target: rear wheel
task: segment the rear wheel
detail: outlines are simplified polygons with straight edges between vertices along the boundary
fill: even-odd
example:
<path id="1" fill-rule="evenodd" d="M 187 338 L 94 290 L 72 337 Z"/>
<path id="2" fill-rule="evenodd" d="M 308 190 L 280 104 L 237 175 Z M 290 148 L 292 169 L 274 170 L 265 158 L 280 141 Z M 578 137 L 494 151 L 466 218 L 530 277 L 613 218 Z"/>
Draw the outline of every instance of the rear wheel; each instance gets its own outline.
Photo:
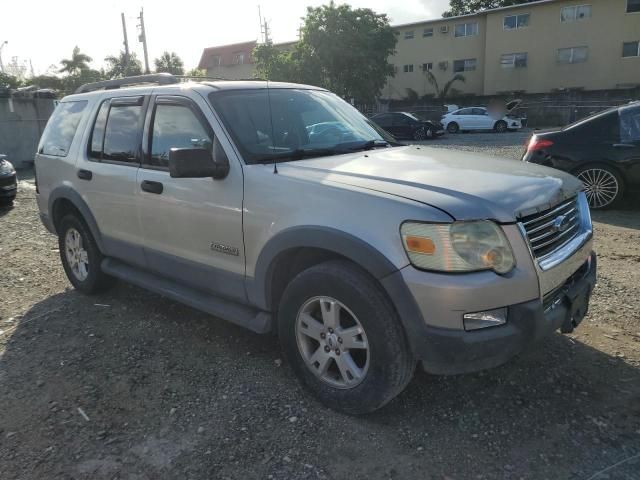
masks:
<path id="1" fill-rule="evenodd" d="M 592 209 L 602 209 L 609 208 L 616 205 L 622 197 L 624 193 L 624 184 L 622 179 L 619 174 L 609 167 L 605 165 L 594 165 L 584 167 L 575 172 L 575 175 L 583 182 L 588 202 Z"/>
<path id="2" fill-rule="evenodd" d="M 330 261 L 305 270 L 292 280 L 284 292 L 278 315 L 279 338 L 285 355 L 299 379 L 321 402 L 333 409 L 351 414 L 364 414 L 380 408 L 402 391 L 413 375 L 415 364 L 398 318 L 391 304 L 374 280 L 354 265 L 345 261 Z"/>
<path id="3" fill-rule="evenodd" d="M 421 127 L 417 129 L 416 129 L 413 134 L 413 139 L 417 141 L 421 141 L 426 139 L 427 138 L 427 134 L 425 128 L 426 127 Z"/>
<path id="4" fill-rule="evenodd" d="M 459 125 L 455 122 L 450 122 L 447 126 L 447 131 L 452 134 L 455 134 L 459 132 Z"/>
<path id="5" fill-rule="evenodd" d="M 83 221 L 73 214 L 69 214 L 62 218 L 57 228 L 59 236 L 59 250 L 62 263 L 66 274 L 69 280 L 76 289 L 88 294 L 96 293 L 105 289 L 112 285 L 114 279 L 103 272 L 100 267 L 103 257 L 97 246 L 93 237 Z"/>
<path id="6" fill-rule="evenodd" d="M 500 120 L 495 124 L 494 129 L 495 131 L 499 133 L 504 133 L 508 130 L 508 126 L 506 122 L 504 120 Z"/>
<path id="7" fill-rule="evenodd" d="M 14 200 L 15 200 L 15 197 L 3 197 L 5 198 L 0 198 L 0 207 L 7 207 L 12 205 Z"/>

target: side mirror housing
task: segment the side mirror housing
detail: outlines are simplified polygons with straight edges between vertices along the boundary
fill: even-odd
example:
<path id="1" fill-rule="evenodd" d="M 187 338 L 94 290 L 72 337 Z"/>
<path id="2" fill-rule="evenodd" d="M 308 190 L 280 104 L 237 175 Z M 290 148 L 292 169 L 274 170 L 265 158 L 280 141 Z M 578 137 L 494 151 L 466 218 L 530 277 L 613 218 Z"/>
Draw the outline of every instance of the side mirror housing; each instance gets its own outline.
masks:
<path id="1" fill-rule="evenodd" d="M 169 170 L 171 178 L 202 178 L 211 177 L 215 179 L 222 179 L 227 176 L 230 168 L 228 158 L 216 138 L 214 146 L 214 155 L 209 149 L 201 148 L 171 148 L 169 156 Z"/>

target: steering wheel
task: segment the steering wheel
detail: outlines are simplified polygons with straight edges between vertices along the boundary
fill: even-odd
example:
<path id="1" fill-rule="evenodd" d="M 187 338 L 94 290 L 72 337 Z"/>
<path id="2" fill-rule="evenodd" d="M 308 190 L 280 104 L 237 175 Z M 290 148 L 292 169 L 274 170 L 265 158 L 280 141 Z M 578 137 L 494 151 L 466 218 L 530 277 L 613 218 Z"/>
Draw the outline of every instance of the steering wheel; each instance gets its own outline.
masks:
<path id="1" fill-rule="evenodd" d="M 315 135 L 314 134 L 315 140 L 320 141 L 317 143 L 337 143 L 341 141 L 344 137 L 344 132 L 339 128 L 335 126 L 328 126 L 325 130 Z"/>

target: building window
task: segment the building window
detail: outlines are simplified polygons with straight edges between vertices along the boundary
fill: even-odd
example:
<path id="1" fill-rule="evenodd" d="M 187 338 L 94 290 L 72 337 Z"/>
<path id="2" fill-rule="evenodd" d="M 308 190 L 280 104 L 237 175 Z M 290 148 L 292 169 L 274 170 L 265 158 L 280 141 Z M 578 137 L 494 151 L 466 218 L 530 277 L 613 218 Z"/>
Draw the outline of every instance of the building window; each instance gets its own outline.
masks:
<path id="1" fill-rule="evenodd" d="M 591 18 L 591 5 L 578 5 L 574 6 L 563 7 L 561 10 L 561 22 L 571 22 Z"/>
<path id="2" fill-rule="evenodd" d="M 454 73 L 458 73 L 468 71 L 472 71 L 476 70 L 477 63 L 476 59 L 465 59 L 463 60 L 455 60 L 453 63 L 453 69 Z"/>
<path id="3" fill-rule="evenodd" d="M 460 37 L 478 35 L 479 30 L 477 21 L 472 23 L 458 24 L 455 25 L 455 37 Z"/>
<path id="4" fill-rule="evenodd" d="M 427 62 L 429 63 L 423 63 L 422 66 L 422 70 L 425 71 L 429 71 L 433 70 L 433 63 L 431 62 Z"/>
<path id="5" fill-rule="evenodd" d="M 423 31 L 423 37 L 432 37 L 434 33 L 434 29 L 432 27 L 430 28 L 425 28 Z"/>
<path id="6" fill-rule="evenodd" d="M 414 31 L 405 31 L 404 38 L 407 39 L 413 39 L 414 37 Z"/>
<path id="7" fill-rule="evenodd" d="M 528 27 L 529 25 L 530 14 L 521 14 L 517 15 L 505 16 L 503 22 L 503 28 L 506 30 L 510 30 Z"/>
<path id="8" fill-rule="evenodd" d="M 635 13 L 640 12 L 640 0 L 627 0 L 627 10 L 626 8 L 627 13 Z"/>
<path id="9" fill-rule="evenodd" d="M 219 55 L 215 55 L 213 56 L 212 56 L 210 61 L 211 63 L 211 67 L 216 67 L 221 65 L 221 56 Z"/>
<path id="10" fill-rule="evenodd" d="M 580 47 L 574 47 L 558 49 L 557 57 L 558 63 L 569 64 L 579 63 L 586 62 L 588 58 L 588 47 L 584 46 Z"/>
<path id="11" fill-rule="evenodd" d="M 501 64 L 502 68 L 523 68 L 527 67 L 527 63 L 528 57 L 527 53 L 512 53 L 508 54 L 503 54 L 501 58 Z"/>
<path id="12" fill-rule="evenodd" d="M 623 52 L 622 57 L 640 57 L 640 41 L 636 41 L 634 42 L 625 42 L 623 45 Z"/>
<path id="13" fill-rule="evenodd" d="M 414 65 L 412 64 L 408 64 L 410 65 L 404 65 L 403 69 L 404 73 L 412 73 L 414 70 Z"/>
<path id="14" fill-rule="evenodd" d="M 244 52 L 233 53 L 233 64 L 237 65 L 241 65 L 244 64 L 245 60 L 245 56 Z"/>

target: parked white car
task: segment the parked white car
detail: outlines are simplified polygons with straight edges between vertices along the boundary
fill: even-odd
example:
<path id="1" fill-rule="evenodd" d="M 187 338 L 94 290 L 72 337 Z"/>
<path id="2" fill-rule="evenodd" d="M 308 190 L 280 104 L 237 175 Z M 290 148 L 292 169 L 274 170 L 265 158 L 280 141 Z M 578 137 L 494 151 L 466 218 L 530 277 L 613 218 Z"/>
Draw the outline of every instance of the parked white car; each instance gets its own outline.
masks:
<path id="1" fill-rule="evenodd" d="M 449 109 L 449 112 L 442 117 L 441 122 L 449 133 L 454 134 L 460 131 L 475 130 L 492 130 L 501 133 L 511 130 L 522 129 L 522 122 L 520 118 L 509 113 L 520 104 L 519 100 L 507 103 L 504 109 L 489 110 L 487 107 L 467 107 L 459 109 Z"/>

